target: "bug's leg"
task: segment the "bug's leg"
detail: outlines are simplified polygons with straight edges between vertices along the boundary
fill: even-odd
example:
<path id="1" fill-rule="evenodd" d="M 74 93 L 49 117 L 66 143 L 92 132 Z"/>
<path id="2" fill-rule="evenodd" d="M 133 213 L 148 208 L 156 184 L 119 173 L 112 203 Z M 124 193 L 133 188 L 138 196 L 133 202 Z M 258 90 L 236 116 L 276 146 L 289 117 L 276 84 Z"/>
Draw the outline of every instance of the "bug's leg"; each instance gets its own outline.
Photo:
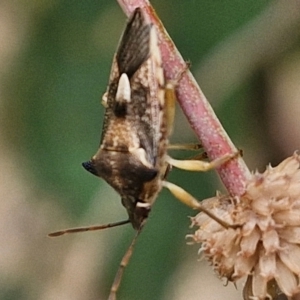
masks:
<path id="1" fill-rule="evenodd" d="M 116 300 L 116 294 L 120 286 L 125 268 L 128 264 L 132 255 L 136 241 L 139 235 L 140 234 L 144 224 L 142 224 L 140 228 L 138 230 L 126 252 L 121 261 L 117 272 L 112 285 L 108 299 L 109 300 Z"/>
<path id="2" fill-rule="evenodd" d="M 198 156 L 192 160 L 177 160 L 167 156 L 166 162 L 169 164 L 167 171 L 173 166 L 182 169 L 193 171 L 207 171 L 218 167 L 230 160 L 236 157 L 240 154 L 239 152 L 231 154 L 227 154 L 210 162 L 198 160 Z M 180 187 L 172 183 L 163 180 L 163 186 L 169 189 L 172 194 L 182 202 L 186 205 L 192 208 L 203 212 L 213 219 L 221 225 L 226 228 L 237 226 L 235 225 L 231 225 L 223 221 L 201 205 L 193 196 Z M 181 79 L 184 73 L 188 68 L 188 63 L 187 67 L 179 73 L 176 79 L 168 82 L 165 87 L 165 105 L 167 120 L 167 126 L 168 134 L 170 135 L 172 131 L 174 121 L 175 109 L 175 101 L 176 97 L 175 92 L 175 88 L 178 83 Z M 167 149 L 189 149 L 190 146 L 186 147 L 178 145 L 172 146 L 171 144 Z M 206 156 L 202 153 L 201 155 Z"/>
<path id="3" fill-rule="evenodd" d="M 167 181 L 163 181 L 163 186 L 169 190 L 174 196 L 184 204 L 192 208 L 200 211 L 204 213 L 214 220 L 218 223 L 225 228 L 230 228 L 238 226 L 239 225 L 232 225 L 225 222 L 213 214 L 207 209 L 198 201 L 190 194 L 182 188 L 174 184 Z"/>
<path id="4" fill-rule="evenodd" d="M 181 150 L 196 151 L 200 153 L 197 153 L 197 154 L 187 158 L 187 160 L 204 160 L 208 158 L 207 153 L 203 151 L 202 146 L 201 144 L 191 143 L 187 143 L 189 144 L 172 144 L 168 145 L 168 150 Z"/>
<path id="5" fill-rule="evenodd" d="M 173 80 L 168 80 L 165 85 L 165 110 L 167 122 L 167 127 L 168 135 L 171 135 L 173 128 L 175 113 L 176 94 L 175 89 L 178 84 L 182 78 L 182 77 L 189 67 L 189 63 L 186 63 L 186 67 L 181 70 Z"/>
<path id="6" fill-rule="evenodd" d="M 168 149 L 171 150 L 186 150 L 197 151 L 201 149 L 202 149 L 202 145 L 200 144 L 193 143 L 190 143 L 186 144 L 172 144 L 168 145 Z"/>
<path id="7" fill-rule="evenodd" d="M 230 160 L 240 155 L 240 151 L 237 151 L 231 154 L 227 154 L 214 160 L 210 162 L 202 161 L 198 160 L 197 158 L 192 160 L 177 160 L 167 156 L 167 163 L 178 168 L 193 171 L 207 171 L 218 167 Z M 187 63 L 185 68 L 181 70 L 178 74 L 175 79 L 167 81 L 165 88 L 165 105 L 167 121 L 167 129 L 169 136 L 172 132 L 173 127 L 175 112 L 175 104 L 176 96 L 175 89 L 184 74 L 189 68 L 189 64 Z M 173 145 L 175 146 L 170 145 L 167 149 L 189 149 L 194 147 L 190 145 L 185 147 L 186 146 Z"/>
<path id="8" fill-rule="evenodd" d="M 224 155 L 224 156 L 217 158 L 214 160 L 209 162 L 205 161 L 197 160 L 180 160 L 174 159 L 169 156 L 168 155 L 166 161 L 171 165 L 180 169 L 191 171 L 202 171 L 204 172 L 219 167 L 230 160 L 235 158 L 240 155 L 239 151 L 233 153 Z"/>
<path id="9" fill-rule="evenodd" d="M 165 111 L 167 123 L 167 128 L 168 136 L 170 136 L 173 130 L 173 127 L 175 115 L 175 111 L 176 103 L 175 105 L 176 100 L 175 91 L 175 87 L 174 83 L 170 81 L 171 82 L 167 82 L 165 88 Z"/>

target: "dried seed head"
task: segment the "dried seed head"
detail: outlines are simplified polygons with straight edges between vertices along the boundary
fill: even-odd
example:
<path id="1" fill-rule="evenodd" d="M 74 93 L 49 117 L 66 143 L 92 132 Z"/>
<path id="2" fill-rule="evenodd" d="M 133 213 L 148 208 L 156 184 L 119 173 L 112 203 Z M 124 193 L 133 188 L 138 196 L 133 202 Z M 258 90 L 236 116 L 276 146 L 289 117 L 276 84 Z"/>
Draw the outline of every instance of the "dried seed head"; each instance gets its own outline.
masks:
<path id="1" fill-rule="evenodd" d="M 236 228 L 226 229 L 204 214 L 200 213 L 192 219 L 192 224 L 199 227 L 192 237 L 195 242 L 201 243 L 200 253 L 211 262 L 213 267 L 220 277 L 224 277 L 231 282 L 244 277 L 248 277 L 244 290 L 244 299 L 272 299 L 281 292 L 290 297 L 300 292 L 300 171 L 299 167 L 300 157 L 296 154 L 286 159 L 276 167 L 268 166 L 263 175 L 257 172 L 253 174 L 246 184 L 246 192 L 241 197 L 231 198 L 219 196 L 203 201 L 203 205 L 217 216 L 230 224 L 241 224 Z"/>

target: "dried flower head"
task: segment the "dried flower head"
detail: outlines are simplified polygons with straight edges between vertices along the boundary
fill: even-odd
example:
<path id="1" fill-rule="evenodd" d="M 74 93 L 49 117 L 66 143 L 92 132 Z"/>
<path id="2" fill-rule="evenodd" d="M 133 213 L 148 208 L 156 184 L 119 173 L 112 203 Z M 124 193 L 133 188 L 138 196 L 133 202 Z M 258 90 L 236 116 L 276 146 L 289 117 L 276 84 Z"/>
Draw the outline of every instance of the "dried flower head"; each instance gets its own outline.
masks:
<path id="1" fill-rule="evenodd" d="M 300 157 L 296 152 L 292 157 L 286 159 L 276 167 L 268 166 L 266 171 L 262 174 L 257 172 L 251 175 L 246 184 L 246 191 L 242 196 L 233 198 L 226 197 L 219 195 L 213 198 L 203 201 L 203 205 L 218 217 L 230 224 L 239 226 L 226 229 L 203 213 L 199 213 L 196 217 L 192 218 L 193 225 L 199 227 L 192 237 L 195 242 L 201 243 L 200 253 L 211 262 L 213 267 L 220 277 L 224 277 L 231 282 L 247 276 L 247 280 L 244 290 L 244 299 L 273 299 L 281 292 L 290 297 L 300 292 L 300 171 L 299 167 Z"/>

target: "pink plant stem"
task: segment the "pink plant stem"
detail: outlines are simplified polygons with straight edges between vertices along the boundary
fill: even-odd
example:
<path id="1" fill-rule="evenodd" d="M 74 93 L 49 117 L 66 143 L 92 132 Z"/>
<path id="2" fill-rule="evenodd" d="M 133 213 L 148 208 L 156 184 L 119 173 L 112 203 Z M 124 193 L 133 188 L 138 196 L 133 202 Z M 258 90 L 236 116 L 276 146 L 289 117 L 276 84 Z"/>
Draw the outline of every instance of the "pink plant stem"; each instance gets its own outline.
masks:
<path id="1" fill-rule="evenodd" d="M 205 97 L 190 71 L 186 71 L 176 89 L 176 93 L 178 101 L 188 120 L 191 126 L 195 132 L 208 155 L 211 160 L 224 156 L 226 154 L 236 152 L 237 150 L 222 126 L 209 103 Z M 148 0 L 117 0 L 127 16 L 131 15 L 136 7 L 142 7 L 144 11 L 151 21 L 157 28 L 159 39 L 160 47 L 166 79 L 174 79 L 180 72 L 186 68 L 186 63 L 178 51 L 155 12 Z M 223 183 L 230 194 L 239 196 L 243 194 L 245 190 L 245 183 L 250 173 L 245 163 L 240 156 L 219 167 L 217 171 Z"/>

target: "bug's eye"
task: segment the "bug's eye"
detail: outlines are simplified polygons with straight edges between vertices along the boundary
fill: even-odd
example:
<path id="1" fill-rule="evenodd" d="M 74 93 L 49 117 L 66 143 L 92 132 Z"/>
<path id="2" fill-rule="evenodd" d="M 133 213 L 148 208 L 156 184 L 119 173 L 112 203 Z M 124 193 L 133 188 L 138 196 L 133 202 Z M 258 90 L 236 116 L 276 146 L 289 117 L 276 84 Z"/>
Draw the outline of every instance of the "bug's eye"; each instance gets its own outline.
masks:
<path id="1" fill-rule="evenodd" d="M 92 162 L 90 161 L 86 161 L 88 162 L 83 162 L 82 165 L 86 170 L 96 176 L 98 176 L 97 172 Z"/>

